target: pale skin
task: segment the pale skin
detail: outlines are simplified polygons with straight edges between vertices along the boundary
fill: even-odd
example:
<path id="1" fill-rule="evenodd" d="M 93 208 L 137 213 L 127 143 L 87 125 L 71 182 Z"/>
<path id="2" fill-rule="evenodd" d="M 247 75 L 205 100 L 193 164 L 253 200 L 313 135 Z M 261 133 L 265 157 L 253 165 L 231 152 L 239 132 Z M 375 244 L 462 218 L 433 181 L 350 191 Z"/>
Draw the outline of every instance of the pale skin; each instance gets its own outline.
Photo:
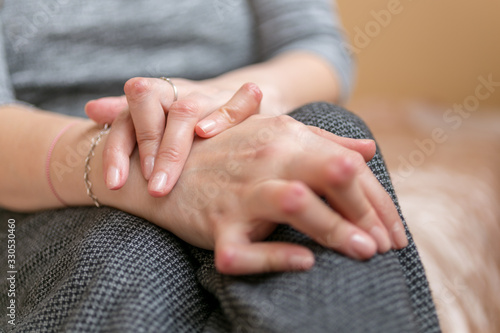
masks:
<path id="1" fill-rule="evenodd" d="M 150 136 L 149 147 L 156 145 L 159 151 L 180 140 L 184 142 L 185 159 L 176 161 L 182 171 L 178 182 L 164 193 L 151 193 L 151 181 L 145 179 L 144 161 L 136 122 L 132 120 L 132 103 L 155 105 L 165 124 L 165 108 L 171 115 L 172 107 L 171 87 L 166 82 L 156 79 L 135 79 L 130 82 L 132 91 L 136 83 L 157 86 L 137 100 L 129 97 L 94 102 L 96 114 L 103 109 L 101 120 L 125 120 L 122 127 L 115 121 L 111 132 L 96 149 L 96 154 L 91 163 L 93 190 L 102 203 L 145 218 L 196 246 L 215 250 L 216 266 L 222 273 L 237 274 L 309 269 L 314 264 L 314 257 L 308 249 L 292 244 L 260 242 L 280 223 L 286 223 L 309 235 L 321 244 L 357 259 L 368 259 L 376 253 L 406 246 L 407 242 L 401 222 L 392 202 L 364 162 L 372 157 L 375 149 L 373 141 L 344 139 L 314 128 L 307 127 L 289 118 L 254 116 L 234 127 L 239 122 L 260 109 L 272 109 L 273 102 L 283 106 L 283 111 L 322 97 L 318 95 L 300 97 L 301 93 L 291 90 L 265 88 L 279 83 L 263 84 L 264 74 L 273 67 L 273 78 L 279 78 L 280 69 L 286 68 L 279 60 L 274 63 L 249 67 L 222 76 L 217 86 L 211 81 L 199 83 L 177 80 L 178 86 L 196 94 L 195 101 L 214 99 L 206 104 L 210 107 L 190 115 L 183 131 L 201 134 L 199 120 L 216 119 L 218 126 L 208 136 L 218 135 L 210 139 L 175 137 L 165 138 L 169 128 L 160 130 L 161 136 Z M 38 111 L 32 112 L 18 106 L 1 106 L 0 111 L 0 142 L 5 158 L 0 165 L 0 205 L 14 210 L 33 211 L 62 206 L 48 188 L 44 167 L 48 147 L 61 128 L 76 120 L 69 117 Z M 79 119 L 77 124 L 65 133 L 55 147 L 51 161 L 51 177 L 57 192 L 71 206 L 91 205 L 82 180 L 84 155 L 77 162 L 73 157 L 69 169 L 59 167 L 68 163 L 70 153 L 88 150 L 90 140 L 98 131 L 94 123 Z M 127 166 L 114 190 L 109 191 L 109 165 L 117 159 Z M 219 189 L 201 201 L 201 206 L 191 207 L 194 198 L 204 193 L 198 189 L 214 185 Z M 264 127 L 275 139 L 271 142 L 261 142 L 254 137 Z M 320 83 L 337 85 L 334 74 L 330 71 Z M 229 110 L 237 121 L 227 123 L 226 113 L 218 110 Z M 259 83 L 259 87 L 242 83 L 243 76 Z M 325 196 L 335 210 L 324 205 L 317 195 Z M 266 95 L 269 90 L 271 97 L 260 104 L 261 91 Z M 139 143 L 139 153 L 132 153 L 136 138 Z M 326 100 L 336 99 L 334 88 Z M 323 73 L 325 63 L 314 64 Z M 120 148 L 113 147 L 113 142 L 126 143 Z M 116 112 L 128 104 L 130 111 Z M 157 158 L 154 170 L 162 165 Z M 290 85 L 291 77 L 281 83 Z M 287 97 L 275 91 L 287 91 Z M 183 91 L 178 102 L 182 105 Z M 202 84 L 205 90 L 196 91 Z M 292 58 L 281 58 L 287 63 Z M 172 169 L 167 162 L 167 171 Z"/>
<path id="2" fill-rule="evenodd" d="M 294 244 L 261 242 L 280 223 L 286 223 L 307 234 L 323 245 L 357 259 L 368 259 L 376 253 L 377 245 L 368 232 L 373 226 L 393 231 L 395 246 L 401 248 L 406 245 L 406 237 L 396 232 L 403 227 L 392 203 L 365 163 L 373 153 L 373 144 L 369 141 L 349 140 L 305 126 L 290 118 L 253 116 L 238 126 L 227 130 L 210 140 L 197 138 L 178 183 L 168 197 L 154 198 L 147 193 L 147 184 L 141 173 L 138 154 L 132 155 L 128 182 L 119 190 L 109 191 L 103 181 L 102 156 L 104 144 L 97 146 L 95 157 L 91 160 L 93 189 L 102 204 L 118 208 L 145 218 L 175 234 L 195 246 L 215 250 L 216 265 L 219 271 L 229 274 L 248 274 L 262 272 L 310 269 L 315 260 L 309 249 Z M 2 160 L 0 204 L 7 208 L 24 211 L 61 207 L 48 188 L 42 166 L 47 154 L 39 146 L 49 146 L 53 137 L 73 119 L 45 112 L 32 112 L 16 107 L 3 107 L 2 116 L 8 118 L 12 123 L 2 122 L 2 147 L 6 147 L 6 156 L 12 157 L 8 162 Z M 51 175 L 56 191 L 71 206 L 91 205 L 92 201 L 87 197 L 82 179 L 84 156 L 71 170 L 60 175 L 51 167 Z M 90 140 L 99 130 L 89 121 L 81 120 L 61 137 L 53 152 L 52 163 L 67 164 L 68 153 L 90 145 Z M 350 221 L 342 212 L 327 207 L 316 194 L 325 195 L 333 206 L 352 206 L 354 201 L 358 208 L 350 211 Z M 22 144 L 9 144 L 9 136 L 24 140 Z"/>
<path id="3" fill-rule="evenodd" d="M 318 56 L 310 53 L 296 51 L 285 53 L 265 62 L 241 68 L 212 79 L 197 82 L 180 79 L 172 79 L 179 91 L 179 100 L 173 104 L 173 89 L 168 83 L 160 80 L 144 78 L 132 78 L 124 86 L 125 97 L 107 98 L 89 102 L 85 110 L 90 118 L 101 124 L 114 123 L 105 164 L 107 185 L 111 189 L 118 189 L 125 183 L 127 176 L 127 155 L 123 152 L 130 152 L 135 142 L 126 144 L 117 140 L 118 132 L 130 132 L 134 129 L 140 155 L 143 174 L 149 185 L 150 194 L 157 197 L 165 195 L 172 189 L 182 171 L 182 167 L 189 153 L 195 132 L 202 137 L 211 137 L 229 127 L 236 125 L 252 114 L 281 115 L 310 102 L 320 101 L 337 102 L 340 89 L 336 73 L 327 62 Z M 263 98 L 260 107 L 248 100 L 235 99 L 234 107 L 221 107 L 247 82 L 252 82 L 256 85 L 246 87 L 258 95 L 262 90 Z M 126 108 L 117 122 L 113 121 Z"/>

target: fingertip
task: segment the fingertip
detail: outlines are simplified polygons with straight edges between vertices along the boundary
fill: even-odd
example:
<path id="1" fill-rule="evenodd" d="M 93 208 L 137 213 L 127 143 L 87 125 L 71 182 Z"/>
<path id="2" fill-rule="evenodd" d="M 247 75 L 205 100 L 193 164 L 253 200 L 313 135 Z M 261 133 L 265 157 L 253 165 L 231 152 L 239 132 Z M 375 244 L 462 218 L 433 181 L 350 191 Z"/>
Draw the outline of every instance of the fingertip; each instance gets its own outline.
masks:
<path id="1" fill-rule="evenodd" d="M 234 263 L 236 259 L 236 247 L 228 245 L 223 245 L 225 246 L 220 246 L 216 248 L 215 255 L 215 266 L 218 272 L 224 274 L 234 274 Z"/>
<path id="2" fill-rule="evenodd" d="M 88 115 L 88 111 L 92 108 L 95 101 L 96 100 L 89 100 L 85 105 L 84 109 L 86 114 Z"/>
<path id="3" fill-rule="evenodd" d="M 314 266 L 315 262 L 315 260 L 314 255 L 311 253 L 306 255 L 302 254 L 300 255 L 296 254 L 292 255 L 289 259 L 288 262 L 292 271 L 306 271 L 310 269 Z"/>
<path id="4" fill-rule="evenodd" d="M 196 134 L 200 136 L 201 137 L 206 138 L 211 137 L 218 133 L 216 131 L 216 126 L 217 124 L 215 120 L 211 119 L 204 119 L 197 123 L 195 130 Z"/>
<path id="5" fill-rule="evenodd" d="M 99 122 L 99 113 L 95 112 L 96 100 L 89 100 L 85 105 L 84 110 L 87 116 L 91 119 L 97 122 Z"/>
<path id="6" fill-rule="evenodd" d="M 370 237 L 361 233 L 356 233 L 351 236 L 349 243 L 349 248 L 348 252 L 349 256 L 355 259 L 362 260 L 367 260 L 371 258 L 376 254 L 377 250 L 377 246 L 374 240 Z"/>
<path id="7" fill-rule="evenodd" d="M 170 192 L 170 190 L 167 186 L 167 181 L 168 183 L 169 178 L 166 172 L 160 171 L 155 173 L 154 173 L 150 179 L 148 185 L 148 191 L 150 195 L 157 198 L 162 197 L 166 195 Z"/>
<path id="8" fill-rule="evenodd" d="M 365 145 L 365 148 L 363 152 L 363 156 L 367 162 L 371 160 L 374 156 L 376 153 L 376 144 L 374 140 L 368 139 L 361 139 L 363 140 L 359 140 Z"/>
<path id="9" fill-rule="evenodd" d="M 121 184 L 120 177 L 120 173 L 119 169 L 115 166 L 111 165 L 113 166 L 108 167 L 106 174 L 106 178 L 105 180 L 107 188 L 111 190 L 116 190 L 120 188 L 120 182 Z"/>
<path id="10" fill-rule="evenodd" d="M 257 102 L 259 102 L 262 100 L 263 96 L 263 94 L 261 90 L 256 83 L 249 82 L 245 84 L 242 87 L 252 93 Z"/>

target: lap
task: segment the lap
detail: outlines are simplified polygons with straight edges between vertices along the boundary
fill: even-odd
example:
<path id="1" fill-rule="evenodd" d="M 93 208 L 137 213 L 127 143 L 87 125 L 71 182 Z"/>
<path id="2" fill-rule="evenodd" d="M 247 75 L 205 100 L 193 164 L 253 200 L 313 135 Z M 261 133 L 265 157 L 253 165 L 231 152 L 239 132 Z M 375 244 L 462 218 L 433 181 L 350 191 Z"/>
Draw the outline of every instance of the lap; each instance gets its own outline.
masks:
<path id="1" fill-rule="evenodd" d="M 423 268 L 410 236 L 410 246 L 402 251 L 378 255 L 368 262 L 358 262 L 323 248 L 289 227 L 280 226 L 269 239 L 305 244 L 314 251 L 317 265 L 309 272 L 235 277 L 221 275 L 215 271 L 212 252 L 194 248 L 171 234 L 144 220 L 110 208 L 77 208 L 44 212 L 20 218 L 17 231 L 19 271 L 17 277 L 19 310 L 16 329 L 48 331 L 63 329 L 73 331 L 129 331 L 222 332 L 226 331 L 259 332 L 315 332 L 330 331 L 361 332 L 380 331 L 389 332 L 440 331 Z M 371 137 L 370 132 L 359 118 L 340 108 L 318 102 L 290 114 L 298 120 L 331 131 L 338 135 L 359 138 Z M 396 198 L 381 156 L 379 152 L 369 166 L 397 204 Z M 6 295 L 1 294 L 0 303 L 6 306 Z M 3 213 L 2 219 L 9 218 L 8 213 Z M 5 290 L 3 280 L 0 285 Z"/>

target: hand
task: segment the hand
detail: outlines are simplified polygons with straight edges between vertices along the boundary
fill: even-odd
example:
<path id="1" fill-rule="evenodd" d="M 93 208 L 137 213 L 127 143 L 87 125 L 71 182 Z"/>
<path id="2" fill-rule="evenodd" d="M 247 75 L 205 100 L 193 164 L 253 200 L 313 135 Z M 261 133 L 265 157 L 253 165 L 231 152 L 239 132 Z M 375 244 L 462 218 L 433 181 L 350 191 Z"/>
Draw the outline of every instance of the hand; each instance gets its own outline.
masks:
<path id="1" fill-rule="evenodd" d="M 248 83 L 244 85 L 235 93 L 192 81 L 180 79 L 172 80 L 179 90 L 179 100 L 174 102 L 173 87 L 165 80 L 149 78 L 133 78 L 125 84 L 125 96 L 105 98 L 89 102 L 86 106 L 86 111 L 89 117 L 99 123 L 113 123 L 104 154 L 104 171 L 107 188 L 115 190 L 121 188 L 128 178 L 129 157 L 137 141 L 144 179 L 149 180 L 149 192 L 152 196 L 159 197 L 168 194 L 176 183 L 189 153 L 195 133 L 201 137 L 211 137 L 241 122 L 249 116 L 258 112 L 262 94 L 259 88 L 254 84 Z"/>
<path id="2" fill-rule="evenodd" d="M 228 274 L 246 274 L 276 271 L 303 270 L 311 268 L 315 259 L 309 249 L 293 244 L 274 242 L 262 242 L 275 228 L 278 223 L 285 223 L 306 234 L 324 246 L 361 260 L 372 257 L 375 253 L 390 250 L 392 240 L 393 248 L 401 248 L 407 245 L 407 239 L 399 216 L 390 198 L 365 163 L 369 153 L 373 156 L 374 146 L 371 140 L 362 140 L 358 146 L 365 156 L 338 143 L 339 138 L 332 134 L 306 126 L 287 116 L 274 117 L 252 116 L 244 122 L 208 140 L 196 138 L 193 147 L 177 185 L 167 197 L 156 199 L 149 196 L 137 176 L 138 172 L 130 172 L 134 179 L 121 190 L 133 193 L 134 199 L 116 206 L 143 217 L 169 230 L 192 245 L 208 249 L 215 249 L 215 264 L 220 272 Z M 334 209 L 323 203 L 319 196 L 324 196 Z M 138 165 L 137 156 L 131 166 Z M 339 139 L 345 143 L 350 139 Z"/>

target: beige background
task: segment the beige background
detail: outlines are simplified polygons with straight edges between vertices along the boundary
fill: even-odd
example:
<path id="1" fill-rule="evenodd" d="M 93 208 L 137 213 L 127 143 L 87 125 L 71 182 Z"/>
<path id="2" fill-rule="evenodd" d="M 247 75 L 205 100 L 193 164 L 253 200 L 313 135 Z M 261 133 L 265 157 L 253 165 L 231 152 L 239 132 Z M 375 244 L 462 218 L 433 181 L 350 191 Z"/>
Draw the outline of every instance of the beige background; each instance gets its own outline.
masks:
<path id="1" fill-rule="evenodd" d="M 337 0 L 346 31 L 355 49 L 359 69 L 357 85 L 353 98 L 355 100 L 374 96 L 395 99 L 417 99 L 447 105 L 463 102 L 466 97 L 474 93 L 479 76 L 487 77 L 492 74 L 493 80 L 500 83 L 500 0 Z M 481 103 L 481 109 L 500 106 L 500 86 L 490 97 Z M 388 8 L 392 8 L 393 12 L 382 24 L 378 22 L 372 11 L 379 12 L 384 9 L 388 13 Z"/>

